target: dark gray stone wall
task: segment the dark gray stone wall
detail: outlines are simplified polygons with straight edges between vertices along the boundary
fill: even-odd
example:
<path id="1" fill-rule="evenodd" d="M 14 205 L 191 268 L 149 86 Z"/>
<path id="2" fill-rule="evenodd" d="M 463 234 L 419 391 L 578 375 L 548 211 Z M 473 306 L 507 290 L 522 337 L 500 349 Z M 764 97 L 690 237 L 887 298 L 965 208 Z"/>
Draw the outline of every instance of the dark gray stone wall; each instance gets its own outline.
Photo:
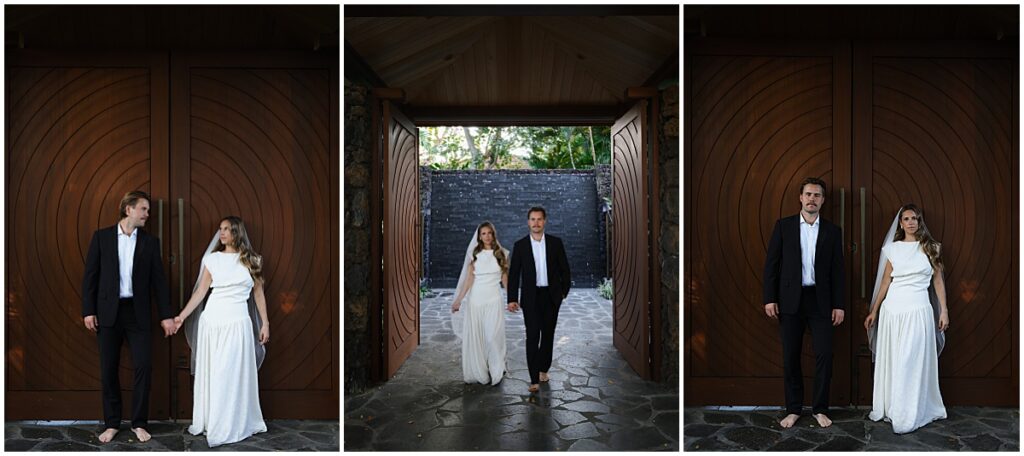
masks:
<path id="1" fill-rule="evenodd" d="M 344 365 L 345 389 L 347 393 L 363 391 L 369 384 L 369 330 L 370 326 L 369 309 L 370 266 L 369 192 L 371 145 L 370 103 L 369 86 L 346 78 L 344 82 L 344 117 L 345 139 L 343 160 L 344 172 L 344 259 L 345 265 L 344 286 L 344 338 L 345 342 Z"/>
<path id="2" fill-rule="evenodd" d="M 476 227 L 487 219 L 496 225 L 499 242 L 509 250 L 518 239 L 528 235 L 527 212 L 532 205 L 546 208 L 548 221 L 545 232 L 563 239 L 575 287 L 595 287 L 604 276 L 605 255 L 604 244 L 598 229 L 599 207 L 593 170 L 500 170 L 495 171 L 433 171 L 431 175 L 429 236 L 430 286 L 436 288 L 455 287 L 463 262 L 466 248 Z"/>
<path id="3" fill-rule="evenodd" d="M 661 123 L 659 138 L 659 190 L 661 210 L 659 242 L 659 257 L 661 269 L 661 310 L 663 347 L 662 354 L 662 380 L 671 384 L 677 384 L 680 375 L 679 350 L 679 218 L 679 90 L 678 81 L 660 91 Z"/>

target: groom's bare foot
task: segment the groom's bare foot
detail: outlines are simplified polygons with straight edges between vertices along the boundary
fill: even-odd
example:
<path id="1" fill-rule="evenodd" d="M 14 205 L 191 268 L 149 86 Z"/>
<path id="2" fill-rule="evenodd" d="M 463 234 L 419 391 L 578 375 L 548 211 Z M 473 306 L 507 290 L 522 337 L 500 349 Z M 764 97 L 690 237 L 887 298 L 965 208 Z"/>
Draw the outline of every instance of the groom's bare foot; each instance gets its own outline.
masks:
<path id="1" fill-rule="evenodd" d="M 140 442 L 147 442 L 151 437 L 147 430 L 143 428 L 131 428 Z"/>
<path id="2" fill-rule="evenodd" d="M 540 372 L 539 374 L 539 378 L 540 382 L 548 382 L 549 380 L 549 375 L 545 372 Z"/>
<path id="3" fill-rule="evenodd" d="M 826 428 L 832 425 L 832 420 L 824 414 L 813 414 L 814 417 L 822 428 Z"/>
<path id="4" fill-rule="evenodd" d="M 792 427 L 796 423 L 799 418 L 799 414 L 790 414 L 783 418 L 780 422 L 780 426 L 783 428 L 788 428 Z"/>
<path id="5" fill-rule="evenodd" d="M 104 432 L 100 434 L 98 438 L 101 443 L 108 443 L 113 440 L 113 439 L 119 431 L 118 429 L 114 428 L 107 428 Z"/>
<path id="6" fill-rule="evenodd" d="M 532 393 L 538 392 L 539 390 L 539 384 L 532 384 L 528 387 L 528 391 Z"/>

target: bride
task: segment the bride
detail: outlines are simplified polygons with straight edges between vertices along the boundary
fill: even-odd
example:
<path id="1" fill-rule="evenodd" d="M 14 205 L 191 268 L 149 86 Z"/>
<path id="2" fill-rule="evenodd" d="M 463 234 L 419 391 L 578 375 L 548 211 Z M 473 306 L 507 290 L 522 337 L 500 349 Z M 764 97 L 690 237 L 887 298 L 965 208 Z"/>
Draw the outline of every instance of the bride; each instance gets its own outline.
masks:
<path id="1" fill-rule="evenodd" d="M 479 225 L 468 247 L 452 307 L 453 332 L 462 339 L 462 359 L 463 375 L 465 383 L 479 383 L 497 385 L 503 377 L 506 364 L 505 322 L 504 317 L 505 304 L 500 292 L 499 285 L 507 288 L 507 275 L 509 263 L 509 254 L 498 242 L 494 224 L 486 221 Z M 464 307 L 461 303 L 464 297 L 468 298 Z"/>
<path id="2" fill-rule="evenodd" d="M 879 269 L 870 311 L 864 323 L 875 360 L 873 403 L 869 418 L 875 421 L 883 419 L 892 423 L 893 431 L 898 434 L 911 432 L 935 420 L 947 418 L 939 388 L 938 373 L 938 356 L 944 346 L 944 333 L 949 324 L 939 243 L 932 238 L 925 224 L 922 211 L 912 203 L 901 207 L 884 241 L 879 260 Z"/>
<path id="3" fill-rule="evenodd" d="M 205 433 L 210 447 L 241 441 L 256 433 L 268 431 L 259 404 L 257 371 L 265 355 L 264 345 L 269 341 L 269 324 L 263 287 L 262 258 L 254 250 L 247 235 L 243 221 L 234 215 L 223 219 L 201 262 L 201 272 L 192 296 L 186 306 L 175 319 L 176 329 L 185 323 L 187 340 L 192 350 L 191 372 L 195 375 L 192 424 L 187 430 L 194 435 Z M 212 286 L 213 290 L 205 301 L 206 293 Z"/>

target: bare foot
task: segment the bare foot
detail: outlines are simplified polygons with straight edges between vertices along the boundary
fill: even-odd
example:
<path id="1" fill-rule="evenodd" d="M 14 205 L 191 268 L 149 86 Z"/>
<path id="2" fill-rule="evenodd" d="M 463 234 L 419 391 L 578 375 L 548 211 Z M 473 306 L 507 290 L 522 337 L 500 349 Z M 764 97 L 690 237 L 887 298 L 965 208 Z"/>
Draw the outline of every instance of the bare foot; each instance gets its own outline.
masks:
<path id="1" fill-rule="evenodd" d="M 147 430 L 143 428 L 132 428 L 132 432 L 133 431 L 140 442 L 147 442 L 151 437 Z"/>
<path id="2" fill-rule="evenodd" d="M 813 414 L 814 417 L 822 428 L 826 428 L 832 425 L 832 420 L 823 414 Z"/>
<path id="3" fill-rule="evenodd" d="M 548 382 L 549 380 L 549 375 L 545 372 L 540 372 L 539 374 L 539 378 L 540 382 Z"/>
<path id="4" fill-rule="evenodd" d="M 798 420 L 800 415 L 796 414 L 789 414 L 779 422 L 782 428 L 789 428 L 793 426 Z"/>
<path id="5" fill-rule="evenodd" d="M 113 439 L 119 431 L 118 429 L 114 428 L 107 428 L 104 432 L 100 434 L 98 438 L 101 443 L 107 443 L 113 440 Z"/>
<path id="6" fill-rule="evenodd" d="M 528 389 L 529 392 L 534 393 L 539 391 L 539 384 L 531 384 Z"/>

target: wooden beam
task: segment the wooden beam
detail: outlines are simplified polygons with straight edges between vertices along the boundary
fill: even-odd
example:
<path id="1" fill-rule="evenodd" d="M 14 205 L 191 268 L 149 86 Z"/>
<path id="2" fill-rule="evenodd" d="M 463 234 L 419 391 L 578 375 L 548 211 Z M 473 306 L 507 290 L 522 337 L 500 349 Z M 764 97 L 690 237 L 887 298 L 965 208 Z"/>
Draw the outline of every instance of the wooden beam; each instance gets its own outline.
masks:
<path id="1" fill-rule="evenodd" d="M 658 91 L 656 87 L 649 87 L 645 86 L 643 87 L 633 87 L 627 88 L 625 94 L 625 98 L 630 99 L 653 98 L 657 97 Z"/>
<path id="2" fill-rule="evenodd" d="M 679 52 L 678 47 L 653 74 L 644 82 L 643 86 L 659 88 L 661 82 L 674 76 L 678 80 L 679 72 Z"/>
<path id="3" fill-rule="evenodd" d="M 373 70 L 351 45 L 346 39 L 345 41 L 345 60 L 346 78 L 357 78 L 366 80 L 371 85 L 377 87 L 387 87 L 387 83 Z"/>
<path id="4" fill-rule="evenodd" d="M 408 106 L 404 110 L 417 126 L 448 126 L 452 125 L 483 126 L 581 126 L 612 125 L 620 113 L 620 105 L 597 105 L 595 106 Z"/>
<path id="5" fill-rule="evenodd" d="M 344 5 L 344 17 L 426 17 L 449 16 L 679 16 L 679 5 L 493 5 L 409 5 L 395 6 L 373 5 Z"/>

